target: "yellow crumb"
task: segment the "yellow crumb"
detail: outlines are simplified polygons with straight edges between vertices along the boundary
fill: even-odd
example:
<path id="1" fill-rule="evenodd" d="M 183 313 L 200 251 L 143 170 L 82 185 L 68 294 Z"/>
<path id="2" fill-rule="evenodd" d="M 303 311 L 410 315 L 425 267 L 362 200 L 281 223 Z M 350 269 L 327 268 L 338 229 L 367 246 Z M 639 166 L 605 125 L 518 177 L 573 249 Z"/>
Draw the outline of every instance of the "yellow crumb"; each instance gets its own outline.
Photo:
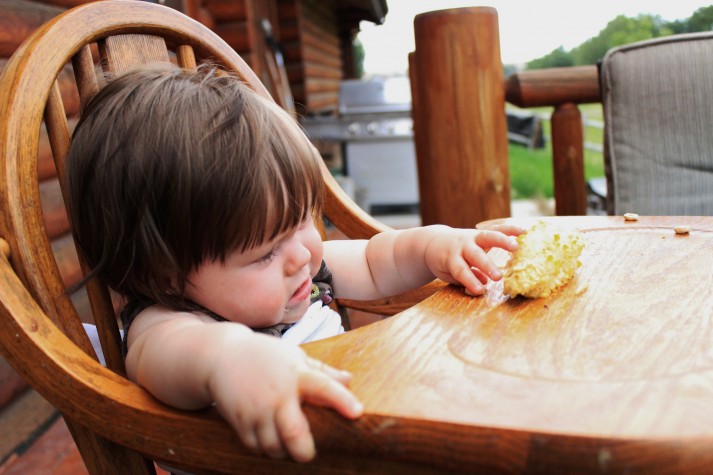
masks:
<path id="1" fill-rule="evenodd" d="M 639 219 L 639 215 L 635 213 L 625 213 L 623 216 L 626 222 L 627 221 L 638 221 Z"/>
<path id="2" fill-rule="evenodd" d="M 519 295 L 532 298 L 546 297 L 570 280 L 581 263 L 579 257 L 584 247 L 584 242 L 579 232 L 565 230 L 545 221 L 540 221 L 525 233 L 518 237 L 519 248 L 512 256 L 504 272 L 504 293 L 512 297 Z"/>
<path id="3" fill-rule="evenodd" d="M 679 225 L 674 227 L 674 230 L 676 234 L 688 234 L 692 228 L 688 225 Z"/>

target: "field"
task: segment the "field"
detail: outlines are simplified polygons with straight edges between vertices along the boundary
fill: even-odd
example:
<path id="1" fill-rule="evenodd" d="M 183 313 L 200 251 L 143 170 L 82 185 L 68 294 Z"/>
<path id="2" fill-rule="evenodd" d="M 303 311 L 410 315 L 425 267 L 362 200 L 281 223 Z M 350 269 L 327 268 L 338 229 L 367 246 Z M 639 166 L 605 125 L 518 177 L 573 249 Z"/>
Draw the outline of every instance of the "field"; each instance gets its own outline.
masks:
<path id="1" fill-rule="evenodd" d="M 553 194 L 553 182 L 552 157 L 550 143 L 550 127 L 549 120 L 542 120 L 543 130 L 546 140 L 545 148 L 531 150 L 524 146 L 516 144 L 509 144 L 509 159 L 512 199 L 551 198 Z M 585 149 L 585 179 L 604 176 L 604 168 L 602 152 Z M 579 107 L 585 121 L 589 120 L 601 123 L 602 119 L 601 104 L 587 104 Z M 601 146 L 603 138 L 603 130 L 599 127 L 588 125 L 584 129 L 586 143 L 597 144 Z M 547 117 L 551 115 L 552 108 L 540 108 L 531 110 Z"/>

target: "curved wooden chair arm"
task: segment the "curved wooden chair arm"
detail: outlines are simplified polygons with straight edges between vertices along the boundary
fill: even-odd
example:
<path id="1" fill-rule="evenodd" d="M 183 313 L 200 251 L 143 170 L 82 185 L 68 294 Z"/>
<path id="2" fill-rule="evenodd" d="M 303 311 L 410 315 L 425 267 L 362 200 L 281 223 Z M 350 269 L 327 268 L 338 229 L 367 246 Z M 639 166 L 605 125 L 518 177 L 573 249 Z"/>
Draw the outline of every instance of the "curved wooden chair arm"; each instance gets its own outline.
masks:
<path id="1" fill-rule="evenodd" d="M 8 262 L 9 246 L 0 238 L 0 352 L 33 387 L 64 414 L 102 436 L 153 460 L 196 473 L 258 473 L 286 473 L 299 474 L 346 473 L 404 473 L 403 458 L 393 447 L 375 442 L 379 437 L 378 427 L 398 427 L 397 418 L 368 415 L 355 422 L 346 420 L 331 410 L 314 407 L 305 408 L 319 451 L 319 457 L 309 464 L 299 464 L 284 460 L 273 460 L 255 456 L 242 446 L 235 433 L 215 410 L 191 411 L 175 410 L 157 401 L 142 388 L 102 366 L 73 343 L 46 315 L 27 291 Z M 401 428 L 390 436 L 407 444 L 410 437 L 423 438 L 429 425 L 414 421 L 415 433 Z M 125 466 L 105 466 L 97 473 L 136 474 Z M 360 467 L 358 472 L 350 470 L 349 466 Z M 436 473 L 427 469 L 424 473 Z"/>
<path id="2" fill-rule="evenodd" d="M 394 315 L 407 309 L 429 297 L 436 292 L 446 287 L 448 284 L 439 280 L 435 280 L 417 289 L 394 296 L 388 297 L 382 299 L 367 301 L 363 301 L 347 299 L 336 299 L 339 305 L 347 308 L 369 312 L 384 315 Z"/>
<path id="3" fill-rule="evenodd" d="M 93 53 L 98 42 L 102 69 L 118 73 L 140 63 L 175 60 L 181 67 L 190 68 L 207 59 L 234 72 L 263 96 L 270 95 L 241 57 L 211 30 L 171 8 L 145 2 L 109 0 L 85 4 L 65 12 L 36 30 L 8 61 L 0 79 L 0 102 L 4 106 L 0 124 L 0 288 L 0 352 L 37 391 L 62 412 L 90 473 L 97 474 L 154 473 L 152 460 L 197 473 L 327 473 L 342 468 L 354 474 L 354 466 L 386 474 L 406 460 L 394 447 L 379 447 L 383 436 L 371 431 L 384 421 L 378 415 L 368 415 L 356 422 L 347 421 L 334 412 L 314 407 L 305 407 L 317 444 L 319 459 L 308 465 L 272 460 L 247 453 L 228 424 L 213 410 L 189 412 L 168 408 L 124 377 L 114 308 L 106 286 L 94 278 L 87 285 L 92 316 L 97 325 L 108 367 L 100 366 L 69 293 L 50 240 L 58 236 L 48 233 L 43 214 L 38 172 L 39 133 L 46 126 L 60 186 L 64 184 L 64 162 L 71 139 L 63 98 L 57 83 L 58 75 L 71 61 L 82 105 L 100 88 Z M 356 206 L 341 189 L 323 165 L 326 186 L 325 215 L 350 238 L 365 238 L 389 229 Z M 403 440 L 403 435 L 391 434 L 392 440 Z"/>

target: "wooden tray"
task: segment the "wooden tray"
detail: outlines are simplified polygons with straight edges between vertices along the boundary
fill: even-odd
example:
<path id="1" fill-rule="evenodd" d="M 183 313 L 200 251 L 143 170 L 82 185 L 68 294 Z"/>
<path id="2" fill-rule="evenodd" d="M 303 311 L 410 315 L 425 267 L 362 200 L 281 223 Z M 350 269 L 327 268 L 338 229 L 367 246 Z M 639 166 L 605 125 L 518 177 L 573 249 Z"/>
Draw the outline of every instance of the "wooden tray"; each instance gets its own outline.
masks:
<path id="1" fill-rule="evenodd" d="M 712 217 L 646 217 L 635 223 L 625 223 L 621 217 L 557 217 L 557 224 L 580 228 L 586 245 L 574 280 L 546 299 L 509 298 L 502 295 L 502 284 L 490 284 L 484 297 L 468 297 L 460 287 L 448 286 L 412 308 L 374 324 L 305 346 L 309 354 L 333 365 L 353 372 L 351 388 L 365 405 L 364 427 L 367 440 L 388 433 L 388 444 L 374 446 L 396 455 L 428 453 L 428 463 L 475 473 L 709 473 L 713 463 L 713 221 Z M 672 228 L 679 223 L 693 226 L 689 235 L 676 235 Z M 494 249 L 490 254 L 503 265 L 508 255 Z M 510 220 L 527 227 L 535 220 Z"/>
<path id="2" fill-rule="evenodd" d="M 686 235 L 677 235 L 670 227 L 626 226 L 627 227 L 585 229 L 581 230 L 586 245 L 581 257 L 582 264 L 573 280 L 549 297 L 539 299 L 509 298 L 502 293 L 502 281 L 490 284 L 485 298 L 487 306 L 464 324 L 463 331 L 451 338 L 451 346 L 455 354 L 467 361 L 495 371 L 531 378 L 584 382 L 645 380 L 683 375 L 713 369 L 713 290 L 713 232 L 695 229 Z M 510 255 L 494 249 L 490 254 L 503 266 Z"/>

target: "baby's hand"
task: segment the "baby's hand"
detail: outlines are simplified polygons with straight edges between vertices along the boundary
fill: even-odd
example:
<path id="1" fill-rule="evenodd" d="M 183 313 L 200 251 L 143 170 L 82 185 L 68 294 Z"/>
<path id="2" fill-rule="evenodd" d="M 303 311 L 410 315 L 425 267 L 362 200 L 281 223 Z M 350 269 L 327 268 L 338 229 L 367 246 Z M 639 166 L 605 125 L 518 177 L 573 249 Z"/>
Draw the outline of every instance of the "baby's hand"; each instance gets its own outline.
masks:
<path id="1" fill-rule="evenodd" d="M 491 248 L 497 247 L 511 252 L 517 250 L 517 243 L 514 237 L 525 232 L 522 228 L 510 225 L 497 225 L 484 230 L 457 229 L 447 228 L 433 237 L 426 250 L 426 264 L 437 278 L 450 283 L 463 285 L 468 293 L 475 295 L 480 295 L 484 293 L 488 278 L 495 280 L 501 279 L 503 275 L 501 271 L 497 266 L 486 254 Z"/>
<path id="2" fill-rule="evenodd" d="M 314 441 L 306 418 L 301 407 L 302 402 L 334 408 L 345 417 L 358 418 L 364 407 L 346 387 L 351 375 L 347 372 L 338 370 L 307 356 L 302 349 L 270 336 L 256 334 L 238 351 L 242 356 L 250 354 L 249 358 L 236 358 L 229 354 L 219 359 L 209 380 L 209 390 L 215 400 L 217 408 L 235 430 L 243 443 L 256 453 L 264 453 L 273 458 L 283 458 L 288 454 L 299 462 L 307 462 L 315 456 Z"/>

